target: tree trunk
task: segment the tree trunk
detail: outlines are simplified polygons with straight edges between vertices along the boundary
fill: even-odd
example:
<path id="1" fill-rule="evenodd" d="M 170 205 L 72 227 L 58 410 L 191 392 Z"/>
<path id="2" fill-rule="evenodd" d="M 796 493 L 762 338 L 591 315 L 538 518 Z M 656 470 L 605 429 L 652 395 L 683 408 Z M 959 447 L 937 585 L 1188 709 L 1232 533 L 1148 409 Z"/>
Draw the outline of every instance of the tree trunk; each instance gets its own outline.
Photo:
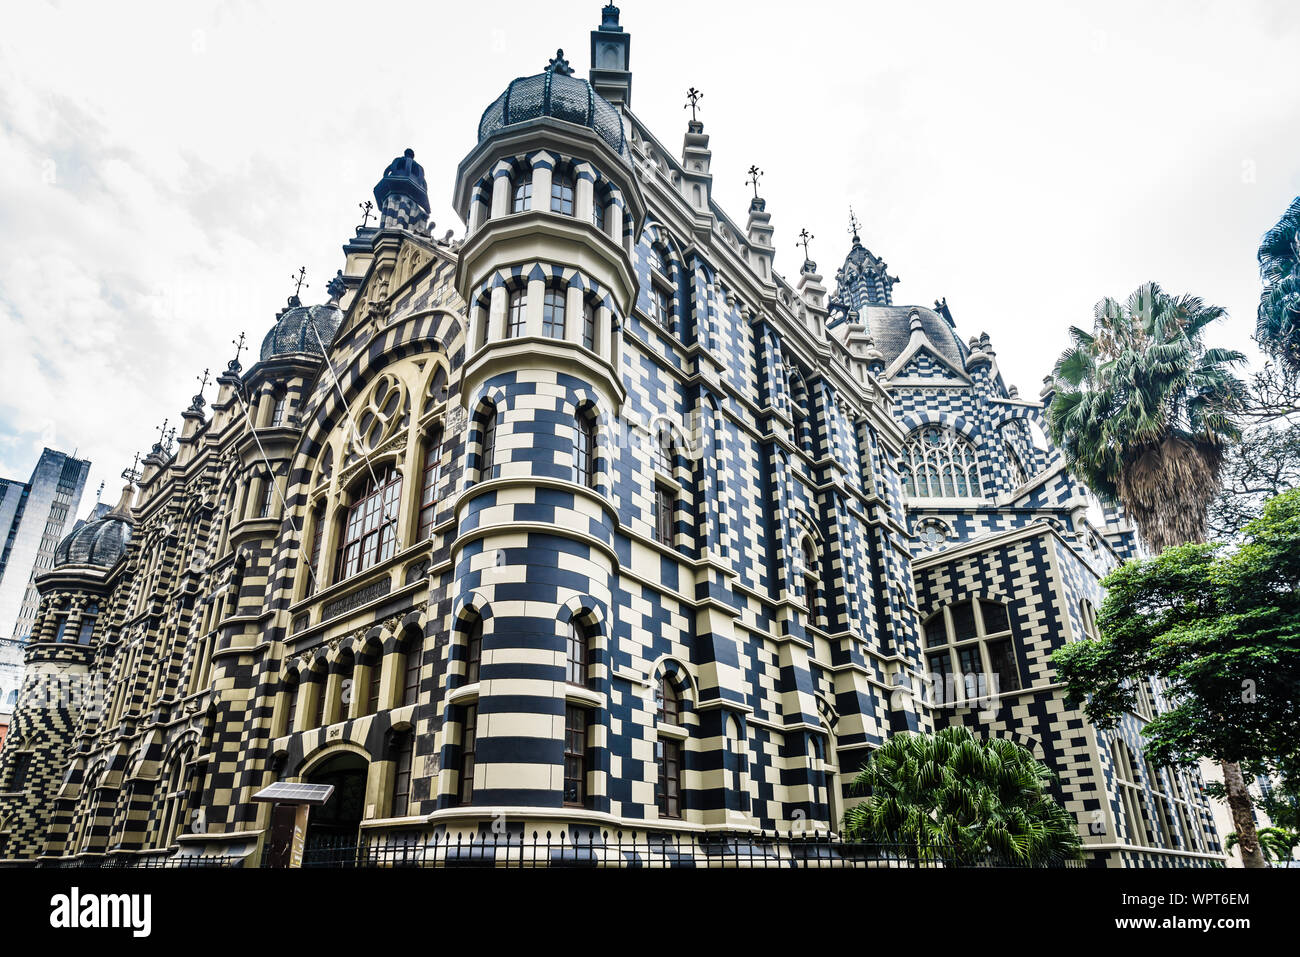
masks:
<path id="1" fill-rule="evenodd" d="M 1244 866 L 1248 868 L 1266 868 L 1270 866 L 1261 851 L 1253 814 L 1253 803 L 1247 788 L 1239 763 L 1224 761 L 1221 765 L 1223 771 L 1227 800 L 1238 839 L 1237 847 L 1240 851 Z"/>

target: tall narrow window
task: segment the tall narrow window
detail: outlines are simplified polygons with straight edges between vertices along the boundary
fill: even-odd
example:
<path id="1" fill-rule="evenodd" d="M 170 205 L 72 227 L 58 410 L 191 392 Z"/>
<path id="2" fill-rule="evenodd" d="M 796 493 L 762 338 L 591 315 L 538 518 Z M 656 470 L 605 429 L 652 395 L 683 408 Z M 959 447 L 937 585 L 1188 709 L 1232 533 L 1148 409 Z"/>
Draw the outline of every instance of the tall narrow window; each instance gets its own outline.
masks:
<path id="1" fill-rule="evenodd" d="M 466 636 L 465 679 L 466 684 L 476 684 L 480 679 L 483 633 L 483 621 L 479 618 L 475 618 Z"/>
<path id="2" fill-rule="evenodd" d="M 680 783 L 681 761 L 681 750 L 680 743 L 674 740 L 659 738 L 656 742 L 656 750 L 657 776 L 656 801 L 660 817 L 676 819 L 681 818 Z"/>
<path id="3" fill-rule="evenodd" d="M 551 193 L 551 211 L 570 216 L 574 215 L 575 179 L 571 170 L 567 168 L 561 168 L 553 171 Z"/>
<path id="4" fill-rule="evenodd" d="M 285 682 L 286 704 L 286 718 L 284 728 L 284 734 L 294 733 L 299 700 L 299 696 L 301 692 L 299 677 L 295 674 L 288 677 Z"/>
<path id="5" fill-rule="evenodd" d="M 596 347 L 596 322 L 597 308 L 592 302 L 585 302 L 583 308 L 583 331 L 582 340 L 585 348 L 594 351 Z"/>
<path id="6" fill-rule="evenodd" d="M 431 537 L 434 525 L 436 508 L 435 496 L 440 477 L 440 465 L 442 453 L 442 437 L 440 431 L 431 432 L 426 441 L 422 471 L 421 493 L 417 537 L 417 541 L 424 541 Z"/>
<path id="7" fill-rule="evenodd" d="M 475 753 L 477 733 L 477 706 L 471 705 L 464 708 L 462 728 L 460 774 L 460 804 L 468 805 L 472 802 L 474 790 Z"/>
<path id="8" fill-rule="evenodd" d="M 588 643 L 585 631 L 579 622 L 571 619 L 569 623 L 569 634 L 566 645 L 566 681 L 571 684 L 586 686 L 588 678 Z"/>
<path id="9" fill-rule="evenodd" d="M 287 400 L 285 394 L 276 394 L 273 399 L 273 403 L 270 422 L 270 427 L 281 427 L 284 423 Z"/>
<path id="10" fill-rule="evenodd" d="M 675 689 L 665 680 L 661 678 L 657 685 L 655 694 L 657 715 L 658 721 L 662 724 L 676 725 L 680 723 L 680 700 Z"/>
<path id="11" fill-rule="evenodd" d="M 258 509 L 258 518 L 264 518 L 270 517 L 272 506 L 274 487 L 274 481 L 273 477 L 268 476 L 264 481 L 260 492 L 260 497 Z"/>
<path id="12" fill-rule="evenodd" d="M 592 222 L 595 227 L 602 232 L 606 231 L 606 221 L 605 198 L 598 193 L 593 198 Z"/>
<path id="13" fill-rule="evenodd" d="M 596 468 L 596 426 L 594 416 L 589 407 L 579 411 L 575 423 L 575 435 L 573 453 L 576 482 L 591 488 L 595 488 Z"/>
<path id="14" fill-rule="evenodd" d="M 397 521 L 401 489 L 401 478 L 395 467 L 389 467 L 378 474 L 377 479 L 367 478 L 357 493 L 355 502 L 347 513 L 344 540 L 339 549 L 339 580 L 345 579 L 390 558 L 395 553 Z"/>
<path id="15" fill-rule="evenodd" d="M 507 321 L 507 336 L 512 337 L 519 337 L 525 335 L 527 304 L 527 291 L 521 288 L 511 291 L 508 298 Z"/>
<path id="16" fill-rule="evenodd" d="M 394 763 L 394 772 L 390 816 L 395 817 L 402 817 L 409 814 L 414 736 L 411 730 L 395 734 L 392 739 L 391 752 Z"/>
<path id="17" fill-rule="evenodd" d="M 403 695 L 403 706 L 415 704 L 418 702 L 423 641 L 418 638 L 411 641 L 406 652 L 405 661 L 405 677 Z"/>
<path id="18" fill-rule="evenodd" d="M 18 752 L 14 756 L 10 772 L 10 781 L 8 790 L 14 792 L 22 791 L 25 787 L 33 756 L 32 752 Z"/>
<path id="19" fill-rule="evenodd" d="M 352 699 L 360 692 L 355 687 L 355 656 L 349 652 L 341 654 L 337 665 L 339 694 L 338 708 L 335 717 L 335 721 L 342 721 L 350 718 Z"/>
<path id="20" fill-rule="evenodd" d="M 531 167 L 518 171 L 513 181 L 512 211 L 517 213 L 531 209 L 531 204 L 533 185 Z"/>
<path id="21" fill-rule="evenodd" d="M 310 555 L 309 582 L 310 588 L 309 593 L 313 593 L 323 586 L 324 571 L 321 566 L 321 558 L 325 529 L 325 506 L 323 502 L 312 511 L 312 537 Z"/>
<path id="22" fill-rule="evenodd" d="M 479 458 L 479 481 L 485 481 L 492 478 L 495 461 L 496 425 L 497 413 L 495 405 L 490 403 L 485 406 L 480 418 L 481 446 Z"/>
<path id="23" fill-rule="evenodd" d="M 565 335 L 565 323 L 566 293 L 563 289 L 548 288 L 545 293 L 543 306 L 542 331 L 544 336 L 555 339 L 563 339 Z"/>
<path id="24" fill-rule="evenodd" d="M 666 485 L 656 485 L 654 511 L 655 538 L 661 543 L 667 545 L 674 545 L 674 535 L 676 499 L 674 493 Z"/>
<path id="25" fill-rule="evenodd" d="M 327 698 L 328 677 L 325 671 L 317 672 L 313 682 L 316 691 L 315 704 L 315 711 L 311 727 L 317 728 L 324 727 Z"/>
<path id="26" fill-rule="evenodd" d="M 372 649 L 370 653 L 373 657 L 373 661 L 369 667 L 369 676 L 367 702 L 367 712 L 371 714 L 377 713 L 380 709 L 382 688 L 382 648 L 377 647 Z"/>
<path id="27" fill-rule="evenodd" d="M 570 705 L 566 707 L 563 804 L 574 806 L 584 806 L 586 798 L 586 761 L 587 711 L 581 707 Z"/>
<path id="28" fill-rule="evenodd" d="M 670 293 L 662 286 L 656 284 L 651 287 L 650 297 L 651 317 L 662 326 L 671 330 L 672 326 L 671 318 L 672 314 Z"/>
<path id="29" fill-rule="evenodd" d="M 83 645 L 90 645 L 95 623 L 99 610 L 97 603 L 90 603 L 83 611 L 76 643 Z"/>

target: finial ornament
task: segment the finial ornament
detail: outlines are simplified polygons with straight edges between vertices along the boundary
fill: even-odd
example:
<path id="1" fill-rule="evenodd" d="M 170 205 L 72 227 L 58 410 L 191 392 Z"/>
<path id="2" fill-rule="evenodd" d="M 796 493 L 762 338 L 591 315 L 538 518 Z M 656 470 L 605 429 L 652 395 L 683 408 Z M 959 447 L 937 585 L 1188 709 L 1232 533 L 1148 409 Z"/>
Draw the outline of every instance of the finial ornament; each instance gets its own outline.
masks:
<path id="1" fill-rule="evenodd" d="M 746 185 L 752 185 L 754 190 L 754 198 L 758 199 L 758 188 L 761 177 L 764 175 L 763 171 L 754 164 L 748 170 L 749 179 L 746 180 Z"/>
<path id="2" fill-rule="evenodd" d="M 363 221 L 358 228 L 367 228 L 369 220 L 373 216 L 374 203 L 369 199 L 364 202 L 358 204 L 363 212 Z"/>
<path id="3" fill-rule="evenodd" d="M 132 465 L 126 469 L 121 473 L 121 477 L 127 481 L 133 484 L 141 480 L 142 474 L 139 469 L 140 454 L 136 451 Z"/>
<path id="4" fill-rule="evenodd" d="M 803 227 L 798 235 L 798 239 L 796 245 L 801 245 L 804 249 L 806 261 L 810 261 L 808 249 L 809 243 L 816 237 Z"/>
<path id="5" fill-rule="evenodd" d="M 231 343 L 236 346 L 236 352 L 234 358 L 231 359 L 227 366 L 227 374 L 236 374 L 241 371 L 240 357 L 245 348 L 245 334 L 242 330 L 239 335 L 238 339 L 232 339 Z"/>
<path id="6" fill-rule="evenodd" d="M 859 229 L 860 227 L 860 222 L 854 213 L 853 209 L 850 205 L 849 214 L 850 212 L 850 232 L 855 243 L 860 243 Z"/>
<path id="7" fill-rule="evenodd" d="M 565 57 L 563 49 L 557 49 L 556 56 L 548 61 L 546 72 L 552 73 L 556 73 L 567 76 L 572 76 L 574 71 Z"/>
<path id="8" fill-rule="evenodd" d="M 97 507 L 102 501 L 102 494 L 106 483 L 102 480 L 97 489 L 96 502 Z"/>
<path id="9" fill-rule="evenodd" d="M 331 302 L 337 303 L 346 291 L 346 283 L 340 268 L 336 274 L 327 284 L 326 290 L 329 294 Z"/>
<path id="10" fill-rule="evenodd" d="M 692 114 L 691 119 L 692 123 L 697 122 L 697 117 L 698 101 L 703 98 L 703 93 L 691 86 L 686 95 L 688 101 L 683 108 L 689 108 Z"/>
<path id="11" fill-rule="evenodd" d="M 307 287 L 309 288 L 309 284 L 305 283 L 305 266 L 300 266 L 299 271 L 295 274 L 291 274 L 290 278 L 296 283 L 295 291 L 293 298 L 298 300 L 302 288 Z"/>

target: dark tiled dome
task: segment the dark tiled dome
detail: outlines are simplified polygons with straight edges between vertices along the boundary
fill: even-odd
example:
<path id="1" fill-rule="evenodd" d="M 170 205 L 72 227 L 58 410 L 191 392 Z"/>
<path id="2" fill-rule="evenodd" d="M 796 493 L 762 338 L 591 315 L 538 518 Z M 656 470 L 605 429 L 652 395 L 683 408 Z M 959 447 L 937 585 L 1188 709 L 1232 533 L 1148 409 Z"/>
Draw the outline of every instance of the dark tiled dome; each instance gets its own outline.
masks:
<path id="1" fill-rule="evenodd" d="M 574 77 L 562 55 L 562 51 L 557 51 L 557 57 L 543 74 L 515 79 L 483 114 L 478 128 L 478 138 L 481 142 L 509 126 L 548 116 L 593 129 L 617 154 L 627 157 L 627 149 L 622 120 L 618 110 L 596 92 L 589 82 Z"/>
<path id="2" fill-rule="evenodd" d="M 124 553 L 132 535 L 132 522 L 120 514 L 113 512 L 100 519 L 83 524 L 62 540 L 55 550 L 54 567 L 69 565 L 88 565 L 111 569 Z"/>
<path id="3" fill-rule="evenodd" d="M 343 320 L 343 314 L 335 304 L 314 305 L 309 307 L 298 304 L 296 300 L 291 300 L 291 306 L 280 315 L 276 323 L 266 334 L 261 347 L 260 358 L 266 360 L 278 356 L 301 354 L 322 355 L 321 343 L 328 348 Z"/>

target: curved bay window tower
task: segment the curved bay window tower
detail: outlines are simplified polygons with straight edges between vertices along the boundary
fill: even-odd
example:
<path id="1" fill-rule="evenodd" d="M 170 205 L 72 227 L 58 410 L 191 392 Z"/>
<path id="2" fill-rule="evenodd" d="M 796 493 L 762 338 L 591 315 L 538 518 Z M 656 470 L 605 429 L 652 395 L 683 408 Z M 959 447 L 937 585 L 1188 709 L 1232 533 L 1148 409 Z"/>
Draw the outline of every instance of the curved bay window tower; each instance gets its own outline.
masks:
<path id="1" fill-rule="evenodd" d="M 467 344 L 461 391 L 470 431 L 465 450 L 465 488 L 458 502 L 452 644 L 456 646 L 444 715 L 441 804 L 454 816 L 493 806 L 551 808 L 568 818 L 609 810 L 608 760 L 602 749 L 609 722 L 608 619 L 617 565 L 609 425 L 619 414 L 626 395 L 621 373 L 623 324 L 636 300 L 638 287 L 631 252 L 645 215 L 619 111 L 572 71 L 560 51 L 541 74 L 514 80 L 482 116 L 476 148 L 459 165 L 454 202 L 468 229 L 456 274 L 457 290 L 468 306 Z"/>

